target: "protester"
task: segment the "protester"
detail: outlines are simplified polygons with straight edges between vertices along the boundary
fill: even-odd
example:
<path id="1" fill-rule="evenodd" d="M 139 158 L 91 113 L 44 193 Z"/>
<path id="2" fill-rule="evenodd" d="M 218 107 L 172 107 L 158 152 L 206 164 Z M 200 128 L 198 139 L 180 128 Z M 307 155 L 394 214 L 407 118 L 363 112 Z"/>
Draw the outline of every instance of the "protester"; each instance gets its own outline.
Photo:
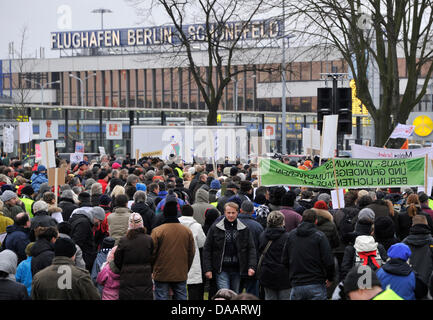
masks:
<path id="1" fill-rule="evenodd" d="M 12 251 L 16 254 L 18 259 L 17 263 L 19 264 L 21 261 L 25 260 L 27 256 L 25 252 L 26 247 L 30 242 L 30 218 L 26 212 L 23 212 L 16 215 L 14 219 L 14 224 L 7 227 L 6 230 L 7 234 L 1 246 L 2 249 L 8 249 Z"/>
<path id="2" fill-rule="evenodd" d="M 74 198 L 73 191 L 68 189 L 62 192 L 60 196 L 59 201 L 58 207 L 62 209 L 62 215 L 63 221 L 68 221 L 73 211 L 78 208 L 78 205 L 75 203 Z"/>
<path id="3" fill-rule="evenodd" d="M 62 222 L 57 225 L 57 227 L 59 234 L 59 238 L 64 238 L 71 239 L 70 234 L 71 236 L 72 228 L 71 223 L 67 222 Z M 75 244 L 76 248 L 75 259 L 74 258 L 75 266 L 79 267 L 84 269 L 86 267 L 85 262 L 83 258 L 83 253 L 79 245 Z"/>
<path id="4" fill-rule="evenodd" d="M 302 220 L 302 216 L 297 212 L 293 209 L 295 202 L 296 198 L 296 194 L 292 191 L 288 191 L 282 196 L 281 201 L 281 205 L 279 211 L 284 215 L 285 219 L 285 228 L 287 232 L 289 232 L 294 229 L 300 224 Z"/>
<path id="5" fill-rule="evenodd" d="M 209 192 L 202 188 L 199 188 L 196 192 L 194 205 L 193 203 L 192 207 L 194 211 L 194 213 L 193 218 L 202 226 L 203 226 L 205 221 L 205 213 L 207 209 L 215 208 L 214 206 L 209 203 Z"/>
<path id="6" fill-rule="evenodd" d="M 412 253 L 410 249 L 406 244 L 398 243 L 391 246 L 388 251 L 387 254 L 390 259 L 376 272 L 379 279 L 383 287 L 389 287 L 397 294 L 405 300 L 414 300 L 423 297 L 427 294 L 428 288 L 426 284 L 421 281 L 417 281 L 416 276 L 411 266 L 407 262 Z"/>
<path id="7" fill-rule="evenodd" d="M 411 251 L 410 262 L 414 270 L 419 276 L 422 281 L 428 286 L 433 273 L 433 238 L 425 216 L 421 215 L 418 215 L 412 218 L 412 225 L 409 231 L 409 235 L 401 242 L 408 245 Z"/>
<path id="8" fill-rule="evenodd" d="M 151 237 L 145 231 L 141 215 L 137 213 L 133 213 L 129 215 L 128 224 L 128 229 L 126 235 L 120 239 L 114 255 L 114 263 L 120 271 L 119 284 L 119 300 L 153 300 L 152 285 L 152 266 L 151 266 L 154 244 Z"/>
<path id="9" fill-rule="evenodd" d="M 112 248 L 109 252 L 107 256 L 107 260 L 101 266 L 101 271 L 98 273 L 96 281 L 97 281 L 98 287 L 102 287 L 102 291 L 101 296 L 102 300 L 119 300 L 120 275 L 120 271 L 114 262 L 114 254 L 118 246 Z"/>
<path id="10" fill-rule="evenodd" d="M 0 199 L 3 203 L 3 215 L 12 219 L 14 219 L 17 214 L 23 212 L 25 212 L 25 207 L 24 203 L 20 200 L 19 199 L 16 193 L 10 190 L 6 190 L 1 194 Z"/>
<path id="11" fill-rule="evenodd" d="M 12 251 L 7 249 L 0 252 L 0 300 L 29 300 L 29 295 L 28 295 L 26 286 L 16 281 L 14 276 L 16 272 L 17 264 L 17 255 Z"/>
<path id="12" fill-rule="evenodd" d="M 18 264 L 16 271 L 15 277 L 16 281 L 25 285 L 27 289 L 27 292 L 30 298 L 31 294 L 32 281 L 33 279 L 31 269 L 31 262 L 32 258 L 31 253 L 31 249 L 34 244 L 33 241 L 26 246 L 25 250 L 26 256 L 27 254 L 27 259 Z"/>
<path id="13" fill-rule="evenodd" d="M 328 241 L 326 237 L 322 232 L 317 230 L 317 214 L 312 209 L 308 209 L 303 212 L 302 223 L 295 229 L 290 232 L 286 244 L 283 255 L 283 264 L 288 268 L 291 287 L 290 300 L 327 300 L 327 295 L 326 287 L 330 285 L 334 278 L 335 268 L 332 252 Z"/>
<path id="14" fill-rule="evenodd" d="M 398 215 L 398 225 L 397 236 L 401 241 L 409 235 L 409 231 L 412 224 L 412 220 L 414 216 L 418 215 L 422 215 L 426 216 L 427 221 L 429 228 L 430 226 L 430 231 L 433 231 L 433 221 L 429 214 L 422 211 L 420 202 L 417 194 L 411 194 L 407 197 L 406 204 L 402 208 L 401 212 Z"/>
<path id="15" fill-rule="evenodd" d="M 51 264 L 54 257 L 54 243 L 56 242 L 58 235 L 58 231 L 56 227 L 36 227 L 35 232 L 36 240 L 33 246 L 31 247 L 30 252 L 32 256 L 31 266 L 31 270 L 33 277 L 40 271 Z"/>
<path id="16" fill-rule="evenodd" d="M 74 265 L 74 261 L 76 249 L 75 244 L 71 239 L 63 238 L 59 238 L 54 245 L 54 257 L 51 265 L 34 275 L 32 286 L 32 293 L 31 295 L 33 300 L 100 300 L 100 296 L 97 290 L 93 284 L 88 271 L 84 269 L 78 268 Z M 69 277 L 66 283 L 61 281 L 60 277 L 64 277 L 65 271 L 67 267 Z"/>
<path id="17" fill-rule="evenodd" d="M 344 281 L 344 288 L 343 292 L 345 296 L 347 296 L 349 300 L 403 300 L 400 296 L 395 293 L 392 289 L 388 288 L 384 290 L 382 289 L 382 285 L 375 272 L 368 266 L 354 266 L 347 274 Z"/>
<path id="18" fill-rule="evenodd" d="M 37 171 L 32 175 L 31 180 L 32 181 L 31 185 L 35 192 L 38 192 L 40 188 L 43 183 L 48 183 L 47 171 L 46 167 L 42 165 L 38 165 Z"/>
<path id="19" fill-rule="evenodd" d="M 395 225 L 391 217 L 387 216 L 381 216 L 375 218 L 374 223 L 374 237 L 378 243 L 382 244 L 387 251 L 393 244 L 395 244 L 399 242 L 395 235 Z"/>
<path id="20" fill-rule="evenodd" d="M 134 212 L 138 213 L 142 216 L 143 222 L 143 224 L 146 230 L 146 233 L 150 235 L 152 230 L 152 224 L 155 217 L 155 213 L 154 212 L 149 206 L 146 202 L 147 198 L 145 192 L 141 190 L 137 190 L 134 195 L 133 198 L 134 201 L 131 207 L 131 211 Z"/>
<path id="21" fill-rule="evenodd" d="M 254 276 L 257 262 L 256 251 L 252 234 L 245 224 L 238 219 L 238 212 L 239 208 L 237 204 L 232 202 L 227 202 L 224 207 L 224 218 L 217 223 L 211 226 L 208 232 L 203 254 L 203 260 L 204 264 L 203 269 L 208 279 L 216 278 L 218 289 L 224 288 L 228 288 L 238 293 L 240 285 L 241 276 Z"/>
<path id="22" fill-rule="evenodd" d="M 188 296 L 188 300 L 203 300 L 204 291 L 204 287 L 202 275 L 202 269 L 200 255 L 200 251 L 203 247 L 206 239 L 206 235 L 204 234 L 202 226 L 195 220 L 193 216 L 194 212 L 193 208 L 189 205 L 184 205 L 182 208 L 182 217 L 179 218 L 179 222 L 186 227 L 191 230 L 192 234 L 194 238 L 195 248 L 195 252 L 193 262 L 190 269 L 188 273 L 187 286 Z"/>
<path id="23" fill-rule="evenodd" d="M 103 240 L 101 249 L 98 252 L 94 263 L 90 274 L 93 282 L 97 287 L 100 293 L 102 294 L 102 287 L 99 287 L 96 280 L 98 275 L 101 270 L 102 266 L 107 260 L 108 255 L 112 248 L 114 247 L 115 241 L 112 237 L 107 237 Z"/>
<path id="24" fill-rule="evenodd" d="M 195 254 L 195 246 L 193 234 L 188 228 L 180 224 L 177 217 L 178 213 L 178 203 L 174 200 L 166 201 L 163 211 L 165 219 L 163 224 L 153 229 L 151 235 L 154 244 L 153 257 L 153 276 L 155 287 L 155 300 L 168 300 L 169 289 L 173 290 L 173 300 L 187 300 L 187 285 L 188 273 L 192 265 Z"/>
<path id="25" fill-rule="evenodd" d="M 281 259 L 286 242 L 289 235 L 284 226 L 285 222 L 285 217 L 280 211 L 272 211 L 267 218 L 267 227 L 262 233 L 259 238 L 257 276 L 261 286 L 264 288 L 265 300 L 289 300 L 290 296 L 290 282 L 288 269 L 281 263 Z"/>
<path id="26" fill-rule="evenodd" d="M 117 245 L 121 237 L 125 236 L 128 229 L 129 217 L 131 213 L 131 210 L 127 208 L 128 199 L 126 195 L 122 194 L 115 197 L 114 202 L 114 210 L 107 218 L 109 235 L 116 240 L 115 245 Z"/>

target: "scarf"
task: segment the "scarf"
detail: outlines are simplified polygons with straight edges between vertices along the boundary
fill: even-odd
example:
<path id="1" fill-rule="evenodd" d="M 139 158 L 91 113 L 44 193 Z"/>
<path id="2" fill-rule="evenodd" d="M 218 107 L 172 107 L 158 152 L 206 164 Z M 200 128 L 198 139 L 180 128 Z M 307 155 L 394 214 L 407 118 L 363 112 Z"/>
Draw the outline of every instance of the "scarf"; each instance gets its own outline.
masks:
<path id="1" fill-rule="evenodd" d="M 376 250 L 373 251 L 363 252 L 358 252 L 359 257 L 362 259 L 363 259 L 363 265 L 367 265 L 369 256 L 372 262 L 378 269 L 381 267 L 376 260 Z"/>

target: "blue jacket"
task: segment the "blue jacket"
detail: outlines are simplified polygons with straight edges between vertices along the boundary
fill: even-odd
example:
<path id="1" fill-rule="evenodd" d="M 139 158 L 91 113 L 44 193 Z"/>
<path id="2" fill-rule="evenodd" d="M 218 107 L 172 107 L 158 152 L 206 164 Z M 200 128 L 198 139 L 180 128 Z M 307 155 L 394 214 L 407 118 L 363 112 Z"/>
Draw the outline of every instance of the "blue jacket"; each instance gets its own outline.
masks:
<path id="1" fill-rule="evenodd" d="M 30 256 L 25 260 L 23 261 L 18 265 L 15 277 L 17 282 L 24 284 L 26 286 L 29 296 L 31 296 L 32 281 L 31 264 L 32 257 Z"/>
<path id="2" fill-rule="evenodd" d="M 42 183 L 48 183 L 48 179 L 46 175 L 47 174 L 41 173 L 38 174 L 34 173 L 31 177 L 31 185 L 36 193 L 37 192 L 38 192 Z"/>
<path id="3" fill-rule="evenodd" d="M 238 219 L 244 223 L 252 233 L 256 251 L 258 251 L 259 247 L 259 238 L 264 229 L 261 224 L 254 219 L 251 215 L 247 214 L 241 214 L 241 212 L 238 216 Z"/>
<path id="4" fill-rule="evenodd" d="M 391 289 L 395 292 L 401 297 L 406 300 L 414 300 L 417 298 L 415 296 L 416 278 L 412 268 L 410 266 L 406 261 L 396 258 L 392 258 L 376 272 L 379 279 L 382 285 L 382 288 L 385 288 L 389 285 Z"/>
<path id="5" fill-rule="evenodd" d="M 2 244 L 2 248 L 12 250 L 18 257 L 18 264 L 27 258 L 25 251 L 26 247 L 30 243 L 29 234 L 30 229 L 14 224 L 10 225 L 6 228 L 7 235 Z"/>
<path id="6" fill-rule="evenodd" d="M 109 251 L 110 253 L 111 248 L 103 248 L 98 252 L 94 263 L 91 272 L 91 277 L 93 282 L 101 294 L 102 294 L 102 292 L 103 286 L 97 283 L 97 277 L 100 271 L 101 271 L 101 267 L 104 262 L 106 262 Z"/>

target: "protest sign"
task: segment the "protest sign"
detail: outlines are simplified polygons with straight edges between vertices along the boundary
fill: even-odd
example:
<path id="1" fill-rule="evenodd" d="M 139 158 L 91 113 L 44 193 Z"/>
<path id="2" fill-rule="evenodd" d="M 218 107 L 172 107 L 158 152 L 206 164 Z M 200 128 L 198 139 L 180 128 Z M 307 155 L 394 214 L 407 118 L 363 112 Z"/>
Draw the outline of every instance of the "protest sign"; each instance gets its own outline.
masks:
<path id="1" fill-rule="evenodd" d="M 321 138 L 320 131 L 316 129 L 314 129 L 310 127 L 311 128 L 303 128 L 302 131 L 302 142 L 304 153 L 305 154 L 313 155 L 313 150 L 315 150 L 320 151 L 321 143 Z"/>
<path id="2" fill-rule="evenodd" d="M 342 188 L 362 188 L 385 187 L 407 187 L 424 186 L 425 178 L 425 158 L 399 159 L 339 159 L 337 158 L 333 161 L 328 161 L 324 164 L 314 169 L 308 171 L 299 169 L 271 159 L 261 159 L 259 163 L 259 173 L 261 185 L 266 186 L 284 185 L 289 186 L 302 186 L 316 188 L 325 188 L 329 189 Z"/>
<path id="3" fill-rule="evenodd" d="M 84 143 L 78 142 L 76 142 L 75 147 L 75 153 L 84 153 Z"/>
<path id="4" fill-rule="evenodd" d="M 4 126 L 3 131 L 3 152 L 8 153 L 12 153 L 14 148 L 14 133 L 15 129 L 11 126 Z"/>
<path id="5" fill-rule="evenodd" d="M 52 140 L 50 141 L 40 143 L 41 160 L 41 164 L 45 166 L 47 168 L 51 168 L 56 167 L 54 141 Z"/>
<path id="6" fill-rule="evenodd" d="M 344 191 L 343 189 L 339 189 L 337 190 L 331 190 L 331 198 L 333 209 L 340 209 L 345 207 L 344 198 Z"/>
<path id="7" fill-rule="evenodd" d="M 371 159 L 375 159 L 384 158 L 388 159 L 411 158 L 423 157 L 427 154 L 431 158 L 433 159 L 433 147 L 426 148 L 412 149 L 391 149 L 375 147 L 365 146 L 356 144 L 352 144 L 351 147 L 352 154 L 352 158 Z"/>
<path id="8" fill-rule="evenodd" d="M 40 129 L 39 135 L 40 139 L 48 140 L 49 139 L 58 139 L 58 121 L 54 120 L 41 120 L 39 123 L 39 131 Z"/>
<path id="9" fill-rule="evenodd" d="M 78 152 L 70 154 L 70 163 L 78 163 L 82 161 L 83 161 L 84 157 L 84 153 Z"/>
<path id="10" fill-rule="evenodd" d="M 324 116 L 322 134 L 321 148 L 320 154 L 320 158 L 334 158 L 337 147 L 337 137 L 338 119 L 338 115 L 327 115 L 329 116 Z"/>

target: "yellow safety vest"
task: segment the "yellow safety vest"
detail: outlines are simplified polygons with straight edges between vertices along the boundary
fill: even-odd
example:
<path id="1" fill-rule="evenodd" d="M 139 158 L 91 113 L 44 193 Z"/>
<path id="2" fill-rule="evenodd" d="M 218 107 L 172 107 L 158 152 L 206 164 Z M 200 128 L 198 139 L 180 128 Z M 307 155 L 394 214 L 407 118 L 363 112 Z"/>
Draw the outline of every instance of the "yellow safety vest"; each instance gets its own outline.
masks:
<path id="1" fill-rule="evenodd" d="M 402 298 L 398 295 L 391 289 L 386 289 L 373 298 L 372 300 L 405 300 Z"/>
<path id="2" fill-rule="evenodd" d="M 31 219 L 33 216 L 31 208 L 32 208 L 32 203 L 33 205 L 34 200 L 27 198 L 20 198 L 20 200 L 24 203 L 26 210 L 26 211 L 29 215 Z"/>
<path id="3" fill-rule="evenodd" d="M 176 167 L 175 170 L 177 171 L 180 178 L 183 178 L 183 172 L 180 168 Z"/>

